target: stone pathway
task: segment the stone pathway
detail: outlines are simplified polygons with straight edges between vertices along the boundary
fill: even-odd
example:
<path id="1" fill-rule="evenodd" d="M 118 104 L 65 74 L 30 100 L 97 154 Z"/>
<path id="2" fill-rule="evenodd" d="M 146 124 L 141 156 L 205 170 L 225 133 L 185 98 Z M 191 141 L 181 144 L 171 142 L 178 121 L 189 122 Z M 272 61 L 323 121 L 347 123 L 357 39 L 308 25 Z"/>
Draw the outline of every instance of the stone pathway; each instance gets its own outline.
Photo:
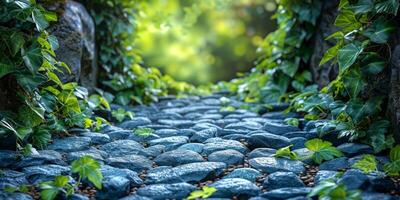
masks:
<path id="1" fill-rule="evenodd" d="M 165 98 L 158 103 L 148 106 L 141 106 L 124 108 L 135 113 L 135 118 L 114 126 L 105 126 L 97 133 L 76 129 L 72 130 L 76 136 L 58 139 L 37 155 L 19 158 L 12 151 L 0 151 L 0 166 L 3 170 L 0 176 L 0 189 L 23 184 L 36 184 L 43 181 L 51 180 L 58 175 L 71 175 L 69 165 L 74 160 L 84 155 L 89 155 L 102 163 L 103 189 L 97 191 L 89 198 L 104 199 L 143 200 L 150 199 L 182 199 L 188 196 L 190 192 L 207 184 L 218 189 L 210 199 L 245 199 L 260 200 L 264 199 L 277 200 L 283 199 L 302 200 L 316 183 L 333 176 L 344 169 L 348 169 L 364 153 L 371 153 L 372 149 L 365 145 L 335 141 L 339 148 L 347 156 L 322 163 L 319 167 L 308 166 L 309 161 L 297 161 L 272 157 L 276 149 L 293 144 L 293 149 L 301 155 L 309 153 L 304 147 L 304 142 L 308 139 L 316 137 L 315 122 L 300 119 L 300 128 L 284 124 L 283 120 L 287 117 L 298 117 L 296 113 L 283 114 L 286 105 L 273 105 L 271 111 L 261 115 L 239 108 L 244 105 L 231 96 L 230 105 L 237 108 L 235 111 L 221 111 L 221 94 L 204 97 L 192 97 L 184 99 Z M 379 173 L 367 175 L 357 170 L 351 169 L 344 173 L 341 182 L 350 188 L 364 190 L 363 199 L 392 199 L 391 195 L 383 194 L 393 189 L 396 185 Z M 0 199 L 32 199 L 28 195 L 20 193 L 11 194 L 0 191 Z M 133 134 L 133 130 L 139 127 L 147 127 L 156 130 L 153 134 L 144 137 Z M 75 194 L 71 199 L 87 199 L 84 195 Z M 388 161 L 386 157 L 377 157 L 381 164 Z"/>

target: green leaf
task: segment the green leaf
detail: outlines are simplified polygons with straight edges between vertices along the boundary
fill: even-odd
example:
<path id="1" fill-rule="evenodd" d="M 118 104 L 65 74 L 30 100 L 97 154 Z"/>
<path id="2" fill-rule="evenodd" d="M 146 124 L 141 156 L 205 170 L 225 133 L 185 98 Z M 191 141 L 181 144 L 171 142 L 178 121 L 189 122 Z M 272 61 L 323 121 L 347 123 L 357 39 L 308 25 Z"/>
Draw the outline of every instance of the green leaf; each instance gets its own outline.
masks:
<path id="1" fill-rule="evenodd" d="M 74 173 L 78 173 L 81 178 L 86 178 L 92 183 L 96 186 L 96 188 L 100 189 L 102 188 L 102 184 L 101 183 L 103 178 L 102 174 L 100 170 L 100 164 L 89 156 L 84 156 L 76 160 L 71 163 L 71 171 Z"/>
<path id="2" fill-rule="evenodd" d="M 396 145 L 395 147 L 391 149 L 389 156 L 391 162 L 384 165 L 384 170 L 388 175 L 392 176 L 396 176 L 400 175 L 400 145 Z"/>
<path id="3" fill-rule="evenodd" d="M 151 136 L 149 135 L 153 134 L 154 130 L 150 128 L 137 128 L 136 130 L 135 128 L 134 134 L 139 136 L 146 137 Z"/>
<path id="4" fill-rule="evenodd" d="M 379 73 L 385 68 L 386 64 L 386 62 L 382 61 L 375 61 L 377 62 L 372 62 L 368 64 L 364 67 L 363 66 L 362 70 L 370 75 L 375 75 Z"/>
<path id="5" fill-rule="evenodd" d="M 289 149 L 294 145 L 289 145 L 289 146 L 278 149 L 274 155 L 276 157 L 282 157 L 287 158 L 293 160 L 297 160 L 298 158 L 298 154 L 295 152 L 293 152 Z"/>
<path id="6" fill-rule="evenodd" d="M 296 73 L 298 69 L 298 64 L 295 63 L 290 61 L 284 61 L 279 68 L 287 75 L 291 77 L 295 77 L 294 76 Z"/>
<path id="7" fill-rule="evenodd" d="M 43 57 L 41 51 L 41 49 L 37 43 L 35 43 L 32 45 L 27 49 L 23 49 L 22 53 L 24 62 L 26 67 L 29 69 L 32 74 L 36 74 L 43 62 Z"/>
<path id="8" fill-rule="evenodd" d="M 343 77 L 343 83 L 347 91 L 348 95 L 352 98 L 356 98 L 365 86 L 366 84 L 364 81 L 360 71 L 359 68 L 355 68 L 348 71 Z"/>
<path id="9" fill-rule="evenodd" d="M 35 24 L 38 31 L 44 31 L 49 25 L 49 24 L 42 12 L 39 9 L 35 8 L 32 13 L 32 18 Z"/>
<path id="10" fill-rule="evenodd" d="M 205 199 L 212 196 L 212 194 L 216 192 L 217 190 L 213 187 L 204 186 L 202 189 L 203 190 L 197 190 L 190 193 L 189 197 L 187 197 L 187 200 L 193 200 L 198 199 L 200 198 Z"/>
<path id="11" fill-rule="evenodd" d="M 365 30 L 365 32 L 363 32 L 363 35 L 367 37 L 372 41 L 379 44 L 382 44 L 387 42 L 391 33 L 393 33 L 396 29 L 396 27 L 389 21 L 382 17 L 381 17 L 376 20 L 374 20 L 372 25 Z"/>
<path id="12" fill-rule="evenodd" d="M 396 145 L 395 147 L 391 149 L 389 156 L 390 160 L 393 161 L 399 161 L 400 159 L 400 145 Z"/>
<path id="13" fill-rule="evenodd" d="M 54 200 L 58 194 L 60 190 L 59 188 L 54 186 L 54 182 L 53 181 L 50 181 L 46 182 L 40 183 L 41 193 L 40 191 L 41 199 L 46 200 Z"/>
<path id="14" fill-rule="evenodd" d="M 44 149 L 51 140 L 51 134 L 48 130 L 42 129 L 41 129 L 34 131 L 30 136 L 30 140 L 33 145 L 41 149 Z"/>
<path id="15" fill-rule="evenodd" d="M 386 0 L 381 2 L 380 2 L 375 5 L 375 9 L 377 13 L 387 13 L 395 15 L 397 15 L 398 7 L 399 9 L 399 4 L 400 4 L 398 0 Z"/>
<path id="16" fill-rule="evenodd" d="M 370 155 L 368 154 L 361 157 L 363 158 L 359 160 L 352 165 L 353 168 L 359 169 L 363 171 L 365 173 L 370 173 L 376 171 L 377 171 L 377 161 L 374 155 Z"/>
<path id="17" fill-rule="evenodd" d="M 344 155 L 343 154 L 340 151 L 331 145 L 333 144 L 327 141 L 324 141 L 320 139 L 311 139 L 313 140 L 309 140 L 305 143 L 305 147 L 311 151 L 313 151 L 313 155 L 312 157 L 315 163 L 316 162 L 318 164 L 322 163 L 322 161 L 326 160 L 330 160 L 336 157 L 340 157 Z"/>
<path id="18" fill-rule="evenodd" d="M 14 56 L 20 51 L 23 46 L 25 42 L 24 38 L 21 32 L 17 31 L 13 31 L 9 37 L 10 52 L 12 56 Z"/>
<path id="19" fill-rule="evenodd" d="M 285 123 L 289 125 L 298 127 L 299 125 L 299 119 L 295 118 L 287 118 L 283 121 L 285 121 Z"/>
<path id="20" fill-rule="evenodd" d="M 348 32 L 355 30 L 356 30 L 362 27 L 362 24 L 359 22 L 357 20 L 354 12 L 346 9 L 347 10 L 341 10 L 335 20 L 334 25 L 335 25 L 342 28 L 342 31 L 347 33 Z"/>
<path id="21" fill-rule="evenodd" d="M 59 44 L 57 38 L 55 36 L 51 35 L 50 34 L 47 38 L 48 41 L 51 46 L 51 49 L 54 51 L 58 49 L 59 48 Z"/>
<path id="22" fill-rule="evenodd" d="M 0 58 L 0 78 L 1 78 L 6 75 L 13 72 L 16 68 L 13 63 L 9 60 L 9 58 L 2 56 Z"/>
<path id="23" fill-rule="evenodd" d="M 394 145 L 394 140 L 392 136 L 388 135 L 386 135 L 390 126 L 390 122 L 387 120 L 374 120 L 370 125 L 367 131 L 367 134 L 369 138 L 369 143 L 373 148 L 376 153 L 380 152 L 385 149 L 390 148 Z"/>
<path id="24" fill-rule="evenodd" d="M 336 45 L 328 49 L 324 54 L 324 55 L 321 60 L 319 64 L 320 66 L 324 64 L 330 60 L 336 57 L 338 53 L 339 47 L 340 49 L 340 45 L 338 42 Z"/>
<path id="25" fill-rule="evenodd" d="M 365 117 L 369 117 L 381 110 L 380 106 L 382 102 L 382 98 L 380 97 L 372 97 L 366 101 L 362 101 L 358 99 L 353 99 L 348 102 L 348 105 L 346 109 L 346 113 L 351 117 L 354 123 L 360 123 Z"/>
<path id="26" fill-rule="evenodd" d="M 359 0 L 357 3 L 350 6 L 348 7 L 351 9 L 356 13 L 354 14 L 366 13 L 372 11 L 374 8 L 374 4 L 373 0 Z"/>
<path id="27" fill-rule="evenodd" d="M 357 42 L 353 42 L 345 46 L 338 51 L 338 57 L 339 69 L 340 73 L 342 73 L 348 69 L 356 60 L 359 55 L 363 52 L 363 47 L 361 43 Z"/>

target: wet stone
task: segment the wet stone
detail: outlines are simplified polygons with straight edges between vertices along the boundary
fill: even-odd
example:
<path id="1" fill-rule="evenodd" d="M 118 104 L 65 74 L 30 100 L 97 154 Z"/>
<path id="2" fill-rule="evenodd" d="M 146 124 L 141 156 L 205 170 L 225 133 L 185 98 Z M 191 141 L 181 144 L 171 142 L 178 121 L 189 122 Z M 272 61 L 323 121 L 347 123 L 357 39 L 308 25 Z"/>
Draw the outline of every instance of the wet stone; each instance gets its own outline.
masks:
<path id="1" fill-rule="evenodd" d="M 315 131 L 297 131 L 293 132 L 289 132 L 282 135 L 288 138 L 303 137 L 307 139 L 309 139 L 316 138 L 317 136 L 317 132 Z"/>
<path id="2" fill-rule="evenodd" d="M 91 143 L 95 145 L 104 144 L 110 142 L 111 140 L 109 135 L 100 133 L 92 132 L 86 132 L 79 134 L 82 136 L 87 137 L 91 139 Z"/>
<path id="3" fill-rule="evenodd" d="M 248 198 L 253 196 L 257 196 L 260 192 L 260 188 L 259 188 L 253 183 L 248 180 L 240 178 L 225 178 L 227 179 L 222 179 L 210 185 L 212 187 L 214 187 L 218 190 L 211 196 L 214 197 L 228 197 L 230 198 L 234 196 L 237 196 L 241 198 Z"/>
<path id="4" fill-rule="evenodd" d="M 23 193 L 11 193 L 0 191 L 0 199 L 5 200 L 32 200 L 33 198 L 27 194 Z"/>
<path id="5" fill-rule="evenodd" d="M 227 150 L 217 151 L 212 153 L 208 155 L 208 160 L 210 161 L 227 163 L 225 164 L 229 165 L 235 165 L 242 164 L 244 161 L 244 155 L 236 150 L 229 149 Z"/>
<path id="6" fill-rule="evenodd" d="M 91 139 L 87 137 L 66 137 L 68 138 L 59 139 L 55 139 L 53 143 L 48 146 L 47 147 L 48 150 L 53 150 L 57 151 L 66 152 L 79 151 L 88 149 L 91 142 Z"/>
<path id="7" fill-rule="evenodd" d="M 263 183 L 264 188 L 271 190 L 280 188 L 297 187 L 302 187 L 306 186 L 304 184 L 299 177 L 295 173 L 291 172 L 275 172 L 273 173 L 268 175 Z"/>
<path id="8" fill-rule="evenodd" d="M 289 125 L 277 123 L 271 122 L 266 122 L 263 127 L 263 131 L 264 130 L 271 133 L 279 135 L 283 135 L 283 134 L 291 132 L 299 131 L 301 130 L 297 127 Z"/>
<path id="9" fill-rule="evenodd" d="M 344 157 L 339 157 L 341 158 L 337 158 L 327 161 L 323 162 L 320 166 L 320 170 L 339 170 L 349 168 L 349 165 L 348 158 Z"/>
<path id="10" fill-rule="evenodd" d="M 172 136 L 174 137 L 169 137 L 152 140 L 151 140 L 148 142 L 150 146 L 157 145 L 161 145 L 165 146 L 165 150 L 168 151 L 173 150 L 184 144 L 188 143 L 189 139 L 188 137 L 184 136 Z"/>
<path id="11" fill-rule="evenodd" d="M 144 184 L 143 183 L 142 179 L 139 178 L 137 172 L 127 169 L 122 169 L 114 167 L 107 165 L 103 165 L 102 167 L 101 165 L 101 170 L 103 177 L 117 177 L 115 176 L 123 177 L 129 180 L 131 186 L 138 186 L 142 184 Z"/>
<path id="12" fill-rule="evenodd" d="M 188 150 L 193 151 L 198 153 L 202 153 L 204 146 L 204 144 L 200 143 L 188 143 L 183 145 L 176 149 L 179 150 Z"/>
<path id="13" fill-rule="evenodd" d="M 290 138 L 290 143 L 293 145 L 291 149 L 293 150 L 296 149 L 300 149 L 305 147 L 305 145 L 304 145 L 307 140 L 306 138 L 302 137 L 293 137 L 295 138 Z"/>
<path id="14" fill-rule="evenodd" d="M 203 149 L 203 154 L 208 155 L 216 151 L 232 149 L 238 151 L 243 154 L 247 153 L 248 150 L 246 146 L 239 142 L 234 140 L 225 140 L 221 139 L 220 141 L 210 142 L 206 143 Z"/>
<path id="15" fill-rule="evenodd" d="M 337 149 L 344 153 L 347 156 L 353 156 L 361 154 L 371 154 L 373 153 L 373 149 L 369 146 L 365 144 L 351 143 L 345 143 L 338 146 L 337 145 Z"/>
<path id="16" fill-rule="evenodd" d="M 128 138 L 129 136 L 133 134 L 132 130 L 118 130 L 114 131 L 106 132 L 106 133 L 111 139 L 112 140 L 120 140 Z"/>
<path id="17" fill-rule="evenodd" d="M 226 163 L 216 162 L 201 162 L 197 163 L 192 163 L 181 165 L 176 167 L 163 169 L 151 172 L 148 173 L 145 183 L 151 184 L 154 183 L 167 183 L 190 182 L 197 182 L 203 180 L 207 178 L 211 178 L 220 175 L 226 167 Z"/>
<path id="18" fill-rule="evenodd" d="M 262 129 L 260 128 L 264 127 L 260 124 L 256 122 L 246 121 L 248 122 L 240 122 L 232 124 L 227 125 L 225 128 L 228 129 L 242 130 L 246 130 L 250 131 Z"/>
<path id="19" fill-rule="evenodd" d="M 204 161 L 203 157 L 199 154 L 193 151 L 187 150 L 172 150 L 174 151 L 169 151 L 162 154 L 156 157 L 154 160 L 158 165 L 163 166 L 175 166 L 190 163 L 196 162 L 200 162 Z"/>
<path id="20" fill-rule="evenodd" d="M 177 136 L 178 134 L 178 130 L 174 129 L 158 129 L 160 130 L 156 130 L 155 133 L 157 135 L 161 137 L 161 138 L 166 137 Z"/>
<path id="21" fill-rule="evenodd" d="M 295 160 L 289 160 L 284 158 L 266 157 L 261 157 L 257 158 L 251 159 L 249 161 L 250 166 L 254 168 L 263 172 L 270 173 L 276 172 L 278 171 L 293 172 L 297 174 L 301 173 L 301 172 L 305 171 L 305 169 L 302 162 Z"/>
<path id="22" fill-rule="evenodd" d="M 28 184 L 28 182 L 24 173 L 19 172 L 10 170 L 2 170 L 0 174 L 0 190 L 1 190 L 7 187 L 7 186 L 16 187 L 20 185 L 24 185 Z"/>
<path id="23" fill-rule="evenodd" d="M 351 170 L 346 171 L 341 178 L 340 177 L 339 183 L 345 185 L 347 189 L 351 190 L 358 189 L 365 189 L 368 183 L 368 177 L 362 172 L 358 170 L 354 169 L 349 169 Z"/>
<path id="24" fill-rule="evenodd" d="M 210 129 L 206 129 L 195 132 L 190 139 L 191 142 L 203 142 L 208 139 L 214 137 L 218 131 L 216 128 L 208 128 Z"/>
<path id="25" fill-rule="evenodd" d="M 137 192 L 137 194 L 141 196 L 145 196 L 155 200 L 174 199 L 183 199 L 187 197 L 192 191 L 196 189 L 197 188 L 187 183 L 174 183 L 172 184 L 158 184 L 150 185 L 140 188 Z"/>
<path id="26" fill-rule="evenodd" d="M 163 120 L 158 120 L 158 123 L 165 125 L 167 125 L 177 128 L 189 128 L 196 124 L 192 121 L 188 120 L 175 120 L 161 119 Z"/>
<path id="27" fill-rule="evenodd" d="M 251 148 L 269 148 L 278 149 L 284 147 L 285 147 L 291 144 L 289 139 L 283 136 L 273 134 L 265 132 L 258 132 L 249 135 L 249 144 Z"/>
<path id="28" fill-rule="evenodd" d="M 33 166 L 23 168 L 22 172 L 26 174 L 26 177 L 29 182 L 35 184 L 45 181 L 53 180 L 55 176 L 62 175 L 68 175 L 70 171 L 69 167 L 62 166 L 50 164 L 49 165 Z"/>
<path id="29" fill-rule="evenodd" d="M 140 153 L 143 149 L 143 146 L 137 142 L 130 140 L 118 140 L 101 146 L 100 149 L 108 153 L 110 157 L 111 156 L 114 157 L 118 156 L 122 156 L 132 154 L 136 154 Z"/>
<path id="30" fill-rule="evenodd" d="M 248 158 L 250 159 L 260 157 L 268 157 L 273 155 L 277 152 L 276 151 L 275 149 L 267 148 L 259 148 L 255 149 L 248 154 Z"/>
<path id="31" fill-rule="evenodd" d="M 244 130 L 228 129 L 224 128 L 224 129 L 219 130 L 217 134 L 218 137 L 221 137 L 234 134 L 245 135 L 250 132 L 248 130 Z"/>
<path id="32" fill-rule="evenodd" d="M 254 169 L 250 168 L 240 168 L 236 169 L 227 175 L 222 178 L 240 178 L 248 180 L 252 182 L 255 182 L 257 177 L 262 175 L 261 174 L 259 171 L 258 171 Z"/>
<path id="33" fill-rule="evenodd" d="M 135 155 L 125 155 L 127 156 L 117 157 L 113 157 L 109 158 L 106 160 L 107 164 L 113 166 L 113 167 L 129 169 L 134 171 L 139 172 L 143 170 L 148 169 L 152 167 L 152 161 L 143 156 Z"/>
<path id="34" fill-rule="evenodd" d="M 92 149 L 82 151 L 78 151 L 69 153 L 66 155 L 67 162 L 71 163 L 73 161 L 78 159 L 83 156 L 89 156 L 94 159 L 98 161 L 104 161 L 104 159 L 108 157 L 108 153 L 107 153 L 104 151 L 93 148 L 90 148 Z"/>
<path id="35" fill-rule="evenodd" d="M 318 184 L 323 181 L 334 177 L 339 173 L 336 171 L 321 170 L 319 171 L 318 171 L 314 179 L 315 184 Z"/>
<path id="36" fill-rule="evenodd" d="M 130 181 L 126 178 L 119 176 L 111 176 L 109 177 L 104 177 L 102 183 L 102 189 L 97 191 L 96 193 L 96 197 L 97 199 L 106 200 L 114 200 L 127 195 L 130 189 Z"/>
<path id="37" fill-rule="evenodd" d="M 128 129 L 132 130 L 140 126 L 148 125 L 151 124 L 151 120 L 145 117 L 137 117 L 131 120 L 126 121 L 119 125 L 119 127 L 126 129 Z"/>
<path id="38" fill-rule="evenodd" d="M 30 166 L 42 165 L 49 164 L 64 165 L 68 165 L 62 159 L 62 158 L 61 154 L 55 151 L 51 150 L 42 150 L 37 152 L 39 153 L 37 154 L 33 154 L 28 156 L 24 156 L 20 158 L 20 161 L 19 161 L 15 164 L 15 168 L 22 168 Z"/>

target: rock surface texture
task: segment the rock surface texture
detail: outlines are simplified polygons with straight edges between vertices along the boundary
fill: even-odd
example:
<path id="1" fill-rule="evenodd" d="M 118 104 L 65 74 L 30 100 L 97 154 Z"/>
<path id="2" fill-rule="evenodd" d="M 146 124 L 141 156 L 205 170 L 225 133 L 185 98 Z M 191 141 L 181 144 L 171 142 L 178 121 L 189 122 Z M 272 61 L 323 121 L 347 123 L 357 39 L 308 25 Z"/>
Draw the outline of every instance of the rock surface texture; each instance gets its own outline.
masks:
<path id="1" fill-rule="evenodd" d="M 311 167 L 306 162 L 273 157 L 277 149 L 292 144 L 290 138 L 308 138 L 313 129 L 312 125 L 295 127 L 284 124 L 285 114 L 281 110 L 286 108 L 278 105 L 271 112 L 263 113 L 263 115 L 238 108 L 244 104 L 231 97 L 227 97 L 238 106 L 235 111 L 220 111 L 222 93 L 204 97 L 189 97 L 185 99 L 166 99 L 148 106 L 127 107 L 126 109 L 135 112 L 136 118 L 112 125 L 105 125 L 96 133 L 83 130 L 73 136 L 55 140 L 44 150 L 39 150 L 36 155 L 22 157 L 11 151 L 0 151 L 0 165 L 2 172 L 0 179 L 0 199 L 32 199 L 23 193 L 6 193 L 1 191 L 6 187 L 27 184 L 35 184 L 53 179 L 57 175 L 73 176 L 69 166 L 72 161 L 84 155 L 89 155 L 100 162 L 103 175 L 103 188 L 95 192 L 89 199 L 184 199 L 193 191 L 205 185 L 214 186 L 217 190 L 212 197 L 218 199 L 307 199 L 307 194 L 316 183 L 334 176 L 340 171 L 346 170 L 340 182 L 353 189 L 360 189 L 369 192 L 362 195 L 390 199 L 390 195 L 382 193 L 382 183 L 390 185 L 377 175 L 365 174 L 359 170 L 349 169 L 352 163 L 365 153 L 370 153 L 370 149 L 364 145 L 353 143 L 343 143 L 338 147 L 348 156 L 324 162 L 319 168 Z M 152 127 L 155 131 L 151 136 L 139 136 L 134 134 L 133 130 L 139 127 Z M 73 199 L 86 199 L 82 194 L 76 194 Z M 308 152 L 303 147 L 298 152 Z M 290 117 L 298 115 L 288 113 Z M 299 144 L 305 140 L 298 140 Z"/>

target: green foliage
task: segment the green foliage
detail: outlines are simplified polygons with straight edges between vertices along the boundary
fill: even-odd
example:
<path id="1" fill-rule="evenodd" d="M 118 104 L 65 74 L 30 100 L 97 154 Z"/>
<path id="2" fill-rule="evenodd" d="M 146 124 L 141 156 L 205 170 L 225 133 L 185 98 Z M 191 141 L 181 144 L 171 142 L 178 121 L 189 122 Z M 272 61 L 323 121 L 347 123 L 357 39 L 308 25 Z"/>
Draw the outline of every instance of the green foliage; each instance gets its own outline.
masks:
<path id="1" fill-rule="evenodd" d="M 124 109 L 120 108 L 116 109 L 118 110 L 113 110 L 111 113 L 113 117 L 117 119 L 118 122 L 120 122 L 124 121 L 125 118 L 133 119 L 134 115 L 133 113 L 129 111 L 125 111 Z"/>
<path id="2" fill-rule="evenodd" d="M 324 161 L 330 160 L 335 158 L 336 157 L 340 157 L 344 155 L 335 147 L 331 145 L 333 144 L 327 141 L 324 141 L 320 139 L 311 139 L 313 140 L 308 140 L 305 144 L 306 148 L 313 152 L 312 159 L 313 159 L 315 163 L 320 164 Z"/>
<path id="3" fill-rule="evenodd" d="M 88 179 L 96 188 L 100 189 L 102 188 L 102 184 L 101 183 L 103 178 L 102 174 L 100 170 L 100 164 L 89 156 L 84 156 L 79 159 L 72 162 L 71 165 L 71 171 L 74 173 L 79 173 L 79 177 L 78 186 L 81 179 Z"/>
<path id="4" fill-rule="evenodd" d="M 147 137 L 154 133 L 154 130 L 151 128 L 138 128 L 134 130 L 134 134 L 142 137 Z"/>
<path id="5" fill-rule="evenodd" d="M 367 154 L 368 155 L 363 155 L 362 159 L 359 160 L 351 166 L 354 168 L 362 170 L 365 173 L 370 173 L 376 171 L 377 171 L 377 161 L 375 157 L 375 156 Z"/>
<path id="6" fill-rule="evenodd" d="M 10 186 L 6 186 L 4 189 L 5 192 L 12 193 L 17 192 L 26 193 L 30 190 L 29 189 L 27 185 L 21 185 L 17 187 Z"/>
<path id="7" fill-rule="evenodd" d="M 308 197 L 318 197 L 318 199 L 331 200 L 361 200 L 361 192 L 357 190 L 347 190 L 346 186 L 342 184 L 338 184 L 334 181 L 336 180 L 329 179 L 323 181 L 313 188 L 313 189 L 308 195 Z"/>
<path id="8" fill-rule="evenodd" d="M 392 176 L 396 176 L 400 175 L 400 145 L 396 145 L 395 147 L 390 150 L 390 156 L 389 154 L 390 162 L 384 165 L 384 170 L 388 175 Z"/>
<path id="9" fill-rule="evenodd" d="M 297 127 L 299 126 L 299 120 L 296 118 L 287 118 L 284 120 L 286 124 L 291 125 Z"/>
<path id="10" fill-rule="evenodd" d="M 46 200 L 51 200 L 56 199 L 57 195 L 61 192 L 65 194 L 67 196 L 69 196 L 74 193 L 74 186 L 68 183 L 70 181 L 69 180 L 68 176 L 56 176 L 54 181 L 49 181 L 40 183 L 40 185 L 41 193 L 40 191 L 41 199 Z"/>
<path id="11" fill-rule="evenodd" d="M 299 158 L 297 153 L 296 152 L 292 152 L 290 149 L 293 145 L 289 145 L 289 146 L 278 149 L 274 155 L 276 157 L 280 157 L 287 158 L 293 160 L 297 160 Z"/>
<path id="12" fill-rule="evenodd" d="M 190 193 L 189 197 L 187 197 L 187 200 L 192 200 L 201 198 L 202 199 L 206 199 L 212 196 L 212 194 L 216 192 L 217 190 L 213 187 L 204 186 L 201 190 L 197 190 Z"/>

